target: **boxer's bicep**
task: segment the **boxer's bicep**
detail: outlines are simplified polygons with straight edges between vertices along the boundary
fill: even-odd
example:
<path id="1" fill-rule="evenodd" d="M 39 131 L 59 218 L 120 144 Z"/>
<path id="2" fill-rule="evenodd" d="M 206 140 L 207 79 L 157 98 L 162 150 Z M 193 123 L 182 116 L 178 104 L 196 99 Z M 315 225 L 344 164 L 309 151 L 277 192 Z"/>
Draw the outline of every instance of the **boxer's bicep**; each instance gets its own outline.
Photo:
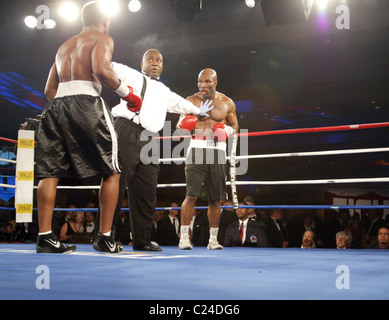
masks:
<path id="1" fill-rule="evenodd" d="M 106 38 L 102 39 L 98 39 L 92 51 L 91 57 L 92 59 L 92 72 L 96 75 L 103 85 L 113 90 L 117 89 L 120 84 L 120 80 L 116 77 L 111 65 L 112 56 L 113 50 L 113 42 L 111 38 Z"/>

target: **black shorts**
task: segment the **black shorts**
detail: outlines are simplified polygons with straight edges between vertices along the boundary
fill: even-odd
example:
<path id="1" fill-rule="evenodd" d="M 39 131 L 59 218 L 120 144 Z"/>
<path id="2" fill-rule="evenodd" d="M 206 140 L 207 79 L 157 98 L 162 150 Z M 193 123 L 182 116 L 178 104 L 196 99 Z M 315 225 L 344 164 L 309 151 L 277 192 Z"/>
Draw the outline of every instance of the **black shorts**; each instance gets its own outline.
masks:
<path id="1" fill-rule="evenodd" d="M 227 175 L 226 154 L 224 150 L 210 149 L 191 148 L 187 157 L 185 171 L 187 188 L 186 186 L 186 195 L 198 197 L 202 194 L 202 189 L 205 188 L 208 199 L 214 201 L 227 200 L 226 179 Z"/>
<path id="2" fill-rule="evenodd" d="M 36 153 L 36 178 L 76 178 L 80 179 L 95 176 L 102 176 L 120 172 L 117 139 L 110 111 L 100 96 L 94 96 L 85 94 L 57 97 L 49 103 L 43 112 L 41 124 L 38 134 Z"/>

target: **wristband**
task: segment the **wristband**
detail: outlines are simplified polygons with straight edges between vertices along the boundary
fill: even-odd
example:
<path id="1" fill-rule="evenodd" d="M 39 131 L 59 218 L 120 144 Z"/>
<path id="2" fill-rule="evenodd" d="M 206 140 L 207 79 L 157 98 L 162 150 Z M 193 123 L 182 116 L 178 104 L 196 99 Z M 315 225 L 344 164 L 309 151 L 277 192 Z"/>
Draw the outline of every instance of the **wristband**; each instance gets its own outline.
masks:
<path id="1" fill-rule="evenodd" d="M 114 92 L 120 96 L 120 97 L 124 97 L 128 95 L 130 92 L 130 90 L 126 84 L 121 81 L 120 85 L 119 86 Z"/>

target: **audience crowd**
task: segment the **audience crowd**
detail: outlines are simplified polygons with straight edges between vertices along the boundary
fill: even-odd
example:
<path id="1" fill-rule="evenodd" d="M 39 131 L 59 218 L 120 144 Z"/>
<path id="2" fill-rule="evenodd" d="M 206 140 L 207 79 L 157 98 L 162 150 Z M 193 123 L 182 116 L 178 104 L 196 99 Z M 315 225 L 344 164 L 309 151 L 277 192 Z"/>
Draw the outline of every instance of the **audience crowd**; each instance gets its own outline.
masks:
<path id="1" fill-rule="evenodd" d="M 382 210 L 366 210 L 361 213 L 354 212 L 351 216 L 349 210 L 331 210 L 320 215 L 307 211 L 303 214 L 292 214 L 280 209 L 262 210 L 241 207 L 237 210 L 226 208 L 222 210 L 218 236 L 218 241 L 226 247 L 273 247 L 286 248 L 290 247 L 306 249 L 324 248 L 351 249 L 389 249 L 389 214 L 384 218 Z M 95 230 L 96 209 L 86 210 L 97 206 L 94 202 L 87 202 L 83 211 L 54 211 L 53 230 L 60 240 L 66 243 L 92 243 Z M 156 212 L 152 230 L 152 240 L 161 246 L 178 246 L 180 234 L 180 210 L 173 207 L 179 207 L 179 203 L 169 203 L 170 210 Z M 33 223 L 16 223 L 14 209 L 0 211 L 0 242 L 35 242 L 38 232 L 37 215 L 35 210 L 33 216 Z M 206 210 L 197 211 L 190 224 L 190 232 L 191 240 L 194 246 L 207 246 L 209 237 L 209 225 Z M 131 221 L 128 211 L 122 211 L 113 227 L 116 240 L 128 245 L 132 243 Z M 248 196 L 239 205 L 254 205 L 253 199 Z M 13 201 L 4 202 L 0 200 L 0 206 L 13 208 Z M 226 201 L 223 206 L 232 206 L 232 201 Z M 75 204 L 70 204 L 67 208 L 76 208 Z"/>

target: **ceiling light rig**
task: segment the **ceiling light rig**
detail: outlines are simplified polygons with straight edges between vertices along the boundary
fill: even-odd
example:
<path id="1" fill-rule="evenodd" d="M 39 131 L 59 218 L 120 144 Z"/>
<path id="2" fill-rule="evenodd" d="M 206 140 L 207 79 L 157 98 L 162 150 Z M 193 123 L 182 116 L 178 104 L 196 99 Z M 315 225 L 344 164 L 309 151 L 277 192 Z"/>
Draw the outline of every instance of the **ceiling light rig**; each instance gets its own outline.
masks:
<path id="1" fill-rule="evenodd" d="M 131 0 L 128 5 L 128 7 L 129 11 L 134 13 L 139 11 L 141 8 L 141 2 L 138 0 Z"/>
<path id="2" fill-rule="evenodd" d="M 201 11 L 202 7 L 202 0 L 170 0 L 170 8 L 171 10 L 176 12 L 176 16 L 178 20 L 183 21 L 189 21 L 193 20 L 194 16 L 195 13 L 199 13 Z"/>
<path id="3" fill-rule="evenodd" d="M 254 8 L 256 3 L 255 0 L 245 0 L 246 5 L 250 8 Z"/>

